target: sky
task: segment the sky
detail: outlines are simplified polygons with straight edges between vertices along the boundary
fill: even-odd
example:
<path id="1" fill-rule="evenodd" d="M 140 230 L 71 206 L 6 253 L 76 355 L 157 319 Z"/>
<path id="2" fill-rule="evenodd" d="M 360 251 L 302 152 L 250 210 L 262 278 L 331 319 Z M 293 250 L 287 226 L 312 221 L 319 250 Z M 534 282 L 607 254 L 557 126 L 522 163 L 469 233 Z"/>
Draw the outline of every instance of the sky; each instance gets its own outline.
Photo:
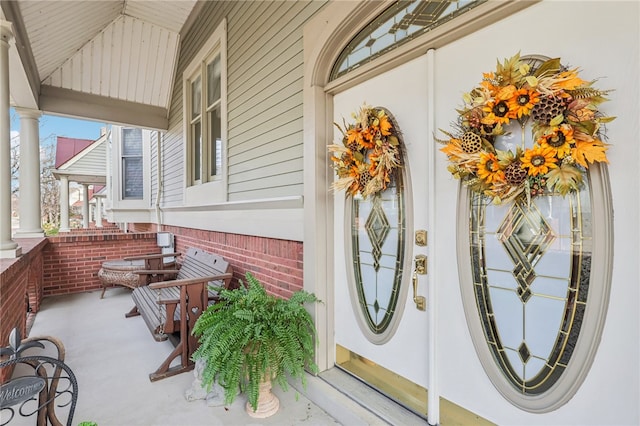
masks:
<path id="1" fill-rule="evenodd" d="M 69 118 L 50 115 L 41 115 L 39 122 L 39 132 L 41 145 L 54 144 L 57 136 L 94 140 L 99 138 L 100 134 L 100 129 L 108 125 L 100 122 L 73 119 Z M 11 138 L 17 137 L 20 129 L 20 118 L 17 112 L 12 108 L 10 109 L 11 127 Z"/>

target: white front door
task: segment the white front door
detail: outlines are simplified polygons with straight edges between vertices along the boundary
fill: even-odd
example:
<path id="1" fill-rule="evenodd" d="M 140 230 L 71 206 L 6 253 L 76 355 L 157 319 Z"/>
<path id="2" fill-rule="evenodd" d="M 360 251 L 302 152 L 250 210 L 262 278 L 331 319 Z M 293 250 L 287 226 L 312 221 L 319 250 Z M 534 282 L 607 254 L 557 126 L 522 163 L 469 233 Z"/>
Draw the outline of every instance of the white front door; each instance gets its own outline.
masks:
<path id="1" fill-rule="evenodd" d="M 336 360 L 337 364 L 422 415 L 426 415 L 429 355 L 428 334 L 428 310 L 419 310 L 414 300 L 413 276 L 415 256 L 436 252 L 432 246 L 415 245 L 415 230 L 427 230 L 428 209 L 433 205 L 428 192 L 429 173 L 427 166 L 428 137 L 434 131 L 428 127 L 427 94 L 427 59 L 424 55 L 334 96 L 334 122 L 342 126 L 354 122 L 352 115 L 365 104 L 374 107 L 384 107 L 395 119 L 400 130 L 404 153 L 402 186 L 384 192 L 380 200 L 356 200 L 357 208 L 351 196 L 345 197 L 344 191 L 336 191 L 334 219 Z M 415 296 L 426 296 L 428 275 L 418 275 Z M 339 144 L 342 136 L 336 129 L 334 140 Z M 450 229 L 454 229 L 454 218 L 451 218 Z M 357 214 L 357 219 L 351 221 L 351 214 Z M 359 241 L 354 242 L 354 231 Z M 428 262 L 434 262 L 432 254 Z"/>

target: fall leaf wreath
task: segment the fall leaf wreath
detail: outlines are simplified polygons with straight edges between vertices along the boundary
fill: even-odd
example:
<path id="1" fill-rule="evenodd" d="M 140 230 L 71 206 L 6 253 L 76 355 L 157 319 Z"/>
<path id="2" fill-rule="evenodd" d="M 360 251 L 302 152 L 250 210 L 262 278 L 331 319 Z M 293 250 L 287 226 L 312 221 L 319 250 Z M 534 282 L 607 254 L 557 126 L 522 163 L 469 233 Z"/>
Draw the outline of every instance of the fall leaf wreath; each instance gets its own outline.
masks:
<path id="1" fill-rule="evenodd" d="M 359 194 L 366 198 L 386 189 L 392 180 L 394 170 L 401 165 L 401 155 L 399 137 L 399 132 L 394 120 L 386 109 L 378 107 L 363 105 L 358 112 L 351 115 L 356 121 L 350 124 L 343 123 L 344 128 L 339 125 L 335 124 L 342 134 L 342 144 L 332 144 L 327 147 L 332 154 L 333 167 L 338 178 L 332 185 L 333 190 L 346 190 L 348 194 L 355 196 Z"/>
<path id="2" fill-rule="evenodd" d="M 603 141 L 603 124 L 612 121 L 615 117 L 604 117 L 598 110 L 598 105 L 607 100 L 604 96 L 609 92 L 592 88 L 593 82 L 580 79 L 578 68 L 569 69 L 561 65 L 560 59 L 521 58 L 517 55 L 498 63 L 495 72 L 484 73 L 480 85 L 463 96 L 463 107 L 457 111 L 459 115 L 453 132 L 442 131 L 449 138 L 438 142 L 446 145 L 440 150 L 447 155 L 450 163 L 447 170 L 472 190 L 492 198 L 493 203 L 499 204 L 523 194 L 529 199 L 534 196 L 557 194 L 565 195 L 580 189 L 585 171 L 594 162 L 609 163 L 606 154 L 608 147 Z M 502 148 L 497 142 L 499 138 L 511 136 L 510 130 L 521 130 L 522 141 L 515 150 Z M 533 147 L 525 147 L 525 127 L 530 128 L 533 138 Z"/>

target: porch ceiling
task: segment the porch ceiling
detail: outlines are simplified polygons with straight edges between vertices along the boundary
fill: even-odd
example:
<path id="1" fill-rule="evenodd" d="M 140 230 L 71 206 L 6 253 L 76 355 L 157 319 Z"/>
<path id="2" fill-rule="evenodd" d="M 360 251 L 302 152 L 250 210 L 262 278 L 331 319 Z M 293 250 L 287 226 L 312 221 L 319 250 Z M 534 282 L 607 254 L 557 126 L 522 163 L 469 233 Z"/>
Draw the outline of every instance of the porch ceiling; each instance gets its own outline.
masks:
<path id="1" fill-rule="evenodd" d="M 30 0 L 0 0 L 5 20 L 12 22 L 15 40 L 10 58 L 12 104 L 18 107 L 37 108 L 47 113 L 93 119 L 113 123 L 136 125 L 143 127 L 165 129 L 180 40 L 180 34 L 197 4 L 196 0 L 151 1 L 145 0 L 102 0 L 98 1 Z"/>

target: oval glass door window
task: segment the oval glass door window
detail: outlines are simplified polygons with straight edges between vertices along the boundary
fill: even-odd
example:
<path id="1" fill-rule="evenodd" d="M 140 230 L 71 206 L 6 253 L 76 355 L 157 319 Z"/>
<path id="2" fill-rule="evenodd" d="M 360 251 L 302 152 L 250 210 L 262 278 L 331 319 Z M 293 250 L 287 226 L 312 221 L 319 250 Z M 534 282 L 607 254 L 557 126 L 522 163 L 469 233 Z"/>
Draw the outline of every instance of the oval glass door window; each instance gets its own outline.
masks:
<path id="1" fill-rule="evenodd" d="M 355 294 L 362 320 L 370 334 L 382 335 L 388 330 L 396 311 L 402 278 L 402 267 L 404 256 L 405 227 L 402 176 L 396 171 L 393 184 L 385 190 L 365 200 L 354 196 L 352 203 L 351 225 L 352 249 L 354 270 Z"/>
<path id="2" fill-rule="evenodd" d="M 406 244 L 406 211 L 405 182 L 408 178 L 402 134 L 395 119 L 390 112 L 386 111 L 398 132 L 401 155 L 401 165 L 393 171 L 393 176 L 386 189 L 365 199 L 360 196 L 351 197 L 351 202 L 346 203 L 345 216 L 346 242 L 347 251 L 351 253 L 351 262 L 353 274 L 350 278 L 349 293 L 359 327 L 368 340 L 375 344 L 383 344 L 391 338 L 397 328 L 404 306 L 399 300 L 407 294 L 402 289 L 403 271 L 407 268 L 405 256 Z"/>
<path id="3" fill-rule="evenodd" d="M 462 210 L 458 226 L 459 235 L 468 235 L 460 239 L 458 247 L 460 282 L 467 319 L 476 350 L 486 372 L 500 393 L 515 405 L 528 411 L 537 412 L 550 411 L 565 403 L 574 395 L 590 367 L 599 341 L 608 302 L 611 268 L 611 206 L 606 169 L 594 165 L 585 178 L 585 187 L 579 192 L 566 195 L 537 196 L 529 201 L 524 197 L 502 205 L 489 204 L 491 200 L 469 191 L 461 191 L 459 206 Z"/>

